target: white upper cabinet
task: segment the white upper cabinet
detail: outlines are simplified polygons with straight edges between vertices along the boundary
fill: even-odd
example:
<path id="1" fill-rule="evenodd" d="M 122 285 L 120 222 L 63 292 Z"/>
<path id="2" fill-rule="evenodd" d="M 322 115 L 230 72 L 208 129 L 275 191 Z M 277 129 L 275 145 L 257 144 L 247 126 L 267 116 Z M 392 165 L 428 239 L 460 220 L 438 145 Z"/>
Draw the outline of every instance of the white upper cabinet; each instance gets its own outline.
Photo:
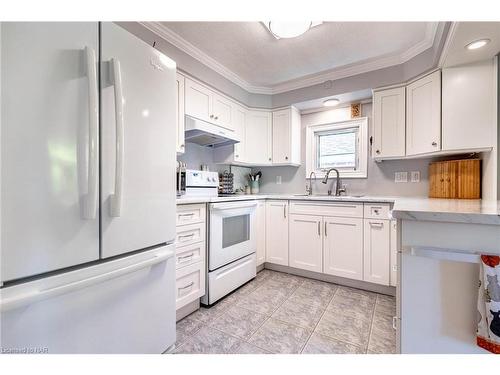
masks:
<path id="1" fill-rule="evenodd" d="M 236 162 L 246 162 L 246 123 L 248 114 L 246 109 L 239 105 L 233 105 L 233 112 L 232 116 L 233 120 L 234 128 L 236 134 L 240 140 L 240 142 L 234 145 L 234 151 L 233 160 Z"/>
<path id="2" fill-rule="evenodd" d="M 294 106 L 278 111 L 274 111 L 272 115 L 272 163 L 276 165 L 300 165 L 301 149 L 300 137 L 301 127 L 301 120 L 299 111 Z"/>
<path id="3" fill-rule="evenodd" d="M 406 91 L 406 155 L 415 155 L 429 153 L 441 150 L 441 72 L 437 71 L 413 82 L 407 86 Z"/>
<path id="4" fill-rule="evenodd" d="M 213 103 L 212 110 L 212 114 L 209 116 L 213 116 L 212 121 L 218 125 L 230 130 L 234 130 L 234 127 L 232 123 L 232 106 L 236 105 L 229 100 L 220 95 L 214 93 L 212 103 Z"/>
<path id="5" fill-rule="evenodd" d="M 454 150 L 484 148 L 493 147 L 496 140 L 495 134 L 496 120 L 496 69 L 494 59 L 443 69 L 442 74 L 442 89 L 443 93 L 442 104 L 442 150 Z"/>
<path id="6" fill-rule="evenodd" d="M 184 136 L 185 128 L 185 100 L 184 96 L 185 92 L 185 77 L 181 74 L 177 73 L 176 80 L 177 95 L 176 110 L 177 136 L 177 140 L 176 149 L 177 153 L 184 153 L 185 149 L 185 140 Z"/>
<path id="7" fill-rule="evenodd" d="M 384 158 L 405 157 L 405 145 L 406 141 L 405 132 L 405 86 L 396 88 L 382 90 L 373 92 L 373 143 L 372 154 L 373 158 Z"/>
<path id="8" fill-rule="evenodd" d="M 234 130 L 232 122 L 232 106 L 236 104 L 226 98 L 203 85 L 196 82 L 186 77 L 185 82 L 185 114 L 214 124 L 215 124 L 230 130 Z"/>
<path id="9" fill-rule="evenodd" d="M 185 114 L 206 121 L 211 122 L 210 116 L 212 115 L 211 107 L 212 109 L 213 92 L 204 86 L 195 82 L 188 78 L 185 78 Z"/>
<path id="10" fill-rule="evenodd" d="M 250 110 L 248 113 L 245 130 L 245 157 L 247 163 L 255 165 L 270 165 L 272 161 L 272 117 L 270 111 Z"/>

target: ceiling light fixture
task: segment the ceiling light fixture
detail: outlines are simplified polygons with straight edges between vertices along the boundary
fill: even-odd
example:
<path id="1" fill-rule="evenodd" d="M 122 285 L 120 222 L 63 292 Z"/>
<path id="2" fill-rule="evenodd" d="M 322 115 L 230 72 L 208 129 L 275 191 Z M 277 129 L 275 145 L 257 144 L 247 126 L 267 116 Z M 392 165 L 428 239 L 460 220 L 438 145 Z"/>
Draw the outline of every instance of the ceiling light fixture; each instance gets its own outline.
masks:
<path id="1" fill-rule="evenodd" d="M 332 99 L 328 99 L 323 102 L 323 105 L 329 107 L 337 106 L 340 102 L 340 100 L 336 98 L 330 98 Z"/>
<path id="2" fill-rule="evenodd" d="M 289 22 L 279 21 L 269 21 L 263 23 L 268 29 L 275 38 L 278 39 L 292 38 L 297 37 L 303 34 L 315 26 L 322 24 L 322 22 L 302 21 Z"/>
<path id="3" fill-rule="evenodd" d="M 470 43 L 465 46 L 468 50 L 473 50 L 478 49 L 484 46 L 490 42 L 492 40 L 484 38 L 486 39 L 481 39 L 474 41 Z"/>

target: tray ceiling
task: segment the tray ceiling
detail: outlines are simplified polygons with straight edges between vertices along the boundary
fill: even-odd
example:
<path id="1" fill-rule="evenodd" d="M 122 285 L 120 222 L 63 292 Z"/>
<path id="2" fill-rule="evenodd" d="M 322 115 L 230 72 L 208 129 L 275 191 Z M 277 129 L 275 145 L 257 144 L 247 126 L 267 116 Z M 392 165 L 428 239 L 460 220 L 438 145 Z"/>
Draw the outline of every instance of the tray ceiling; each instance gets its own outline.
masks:
<path id="1" fill-rule="evenodd" d="M 403 63 L 432 46 L 437 31 L 437 22 L 325 22 L 296 38 L 276 40 L 261 22 L 157 22 L 144 24 L 149 28 L 174 45 L 199 60 L 248 91 L 256 93 L 278 93 L 306 86 Z"/>

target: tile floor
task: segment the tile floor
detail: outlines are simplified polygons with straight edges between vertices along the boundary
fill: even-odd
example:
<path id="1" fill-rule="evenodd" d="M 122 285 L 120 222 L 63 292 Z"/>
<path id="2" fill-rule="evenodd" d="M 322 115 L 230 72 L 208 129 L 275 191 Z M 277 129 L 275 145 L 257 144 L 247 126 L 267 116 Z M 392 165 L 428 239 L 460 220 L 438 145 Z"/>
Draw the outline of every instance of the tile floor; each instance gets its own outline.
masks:
<path id="1" fill-rule="evenodd" d="M 202 308 L 177 323 L 177 342 L 172 353 L 223 353 L 232 354 L 301 353 L 313 354 L 322 353 L 332 354 L 349 353 L 394 353 L 396 349 L 396 335 L 391 323 L 396 309 L 394 297 L 369 292 L 268 270 L 264 270 L 258 273 L 257 277 L 208 309 Z"/>

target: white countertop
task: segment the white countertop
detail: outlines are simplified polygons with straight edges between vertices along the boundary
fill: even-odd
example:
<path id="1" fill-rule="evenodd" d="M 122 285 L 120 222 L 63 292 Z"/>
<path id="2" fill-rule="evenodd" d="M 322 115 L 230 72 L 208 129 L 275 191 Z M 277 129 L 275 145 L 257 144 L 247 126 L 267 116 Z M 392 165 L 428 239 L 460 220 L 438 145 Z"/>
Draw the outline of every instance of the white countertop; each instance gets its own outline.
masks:
<path id="1" fill-rule="evenodd" d="M 257 195 L 238 195 L 223 197 L 183 197 L 177 199 L 177 204 L 211 203 L 244 200 L 274 199 L 293 200 L 320 201 L 338 201 L 368 203 L 394 203 L 392 214 L 395 218 L 407 220 L 466 223 L 493 225 L 500 225 L 500 201 L 467 200 L 451 199 L 436 199 L 421 197 L 417 198 L 386 196 L 340 196 L 340 197 L 321 195 L 317 195 L 309 196 L 297 194 L 259 194 Z"/>

